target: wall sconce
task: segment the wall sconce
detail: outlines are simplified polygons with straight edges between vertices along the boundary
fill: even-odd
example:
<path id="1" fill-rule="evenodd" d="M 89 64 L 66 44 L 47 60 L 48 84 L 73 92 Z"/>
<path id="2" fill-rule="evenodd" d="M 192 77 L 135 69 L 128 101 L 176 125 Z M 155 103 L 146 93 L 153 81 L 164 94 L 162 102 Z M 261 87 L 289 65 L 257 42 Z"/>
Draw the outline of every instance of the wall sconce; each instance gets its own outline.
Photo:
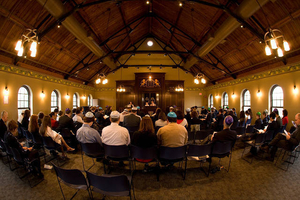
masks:
<path id="1" fill-rule="evenodd" d="M 42 91 L 40 94 L 40 97 L 43 98 L 45 97 L 45 94 L 43 90 Z"/>
<path id="2" fill-rule="evenodd" d="M 215 98 L 218 99 L 221 97 L 218 95 L 216 95 Z"/>
<path id="3" fill-rule="evenodd" d="M 259 97 L 263 96 L 262 95 L 261 91 L 259 90 L 258 89 L 257 96 Z"/>
<path id="4" fill-rule="evenodd" d="M 233 91 L 232 98 L 235 98 L 236 96 L 234 92 Z"/>
<path id="5" fill-rule="evenodd" d="M 86 96 L 84 94 L 81 98 L 84 100 L 86 100 Z"/>
<path id="6" fill-rule="evenodd" d="M 9 92 L 7 86 L 6 86 L 3 92 L 4 96 L 8 96 L 9 94 Z"/>
<path id="7" fill-rule="evenodd" d="M 68 93 L 67 92 L 67 95 L 64 97 L 68 100 L 70 97 Z"/>
<path id="8" fill-rule="evenodd" d="M 297 94 L 298 93 L 298 89 L 297 89 L 296 85 L 294 85 L 293 92 L 295 94 Z"/>

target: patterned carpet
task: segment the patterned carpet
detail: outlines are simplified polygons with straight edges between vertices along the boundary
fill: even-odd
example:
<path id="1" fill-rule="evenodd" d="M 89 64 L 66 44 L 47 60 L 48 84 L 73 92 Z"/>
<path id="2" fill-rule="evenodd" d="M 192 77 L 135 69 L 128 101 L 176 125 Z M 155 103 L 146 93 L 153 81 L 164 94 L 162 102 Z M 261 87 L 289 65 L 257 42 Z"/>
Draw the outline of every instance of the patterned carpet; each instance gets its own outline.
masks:
<path id="1" fill-rule="evenodd" d="M 289 199 L 299 199 L 300 191 L 299 192 L 300 178 L 300 163 L 297 159 L 287 172 L 276 167 L 272 162 L 262 159 L 254 158 L 252 165 L 241 158 L 243 149 L 235 147 L 233 154 L 230 171 L 228 173 L 223 169 L 207 177 L 199 168 L 199 163 L 195 161 L 188 161 L 188 167 L 186 180 L 183 180 L 179 170 L 174 168 L 160 174 L 160 182 L 157 182 L 155 173 L 146 173 L 142 172 L 143 164 L 137 164 L 137 169 L 141 170 L 135 173 L 133 180 L 136 199 L 220 199 Z M 0 199 L 63 199 L 59 188 L 54 170 L 42 169 L 46 179 L 32 189 L 27 182 L 19 179 L 15 171 L 10 171 L 8 166 L 0 162 Z M 76 168 L 82 170 L 82 166 L 81 153 L 67 155 L 71 158 L 63 166 L 63 168 Z M 99 174 L 103 174 L 103 164 L 96 161 L 96 165 L 89 171 Z M 62 186 L 67 199 L 71 198 L 74 190 L 66 186 Z M 124 169 L 116 169 L 112 170 L 112 174 L 125 173 L 129 172 L 127 163 Z M 88 199 L 88 193 L 80 190 L 75 199 Z M 85 156 L 84 159 L 88 166 L 92 165 L 91 159 Z M 106 199 L 129 199 L 129 197 L 110 197 Z M 94 193 L 94 199 L 102 199 L 102 195 Z M 228 158 L 224 158 L 221 162 L 227 167 Z M 218 159 L 214 158 L 212 165 L 215 166 L 218 164 Z M 204 168 L 208 167 L 208 163 L 204 163 Z M 247 153 L 248 158 L 252 157 Z M 235 145 L 240 146 L 240 144 Z"/>

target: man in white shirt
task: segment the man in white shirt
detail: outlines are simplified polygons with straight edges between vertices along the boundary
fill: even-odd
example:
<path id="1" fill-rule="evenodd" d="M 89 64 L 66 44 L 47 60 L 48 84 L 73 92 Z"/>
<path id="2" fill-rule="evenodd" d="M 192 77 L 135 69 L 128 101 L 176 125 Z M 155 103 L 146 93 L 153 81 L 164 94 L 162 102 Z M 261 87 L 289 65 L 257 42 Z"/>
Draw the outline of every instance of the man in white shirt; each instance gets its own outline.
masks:
<path id="1" fill-rule="evenodd" d="M 117 111 L 112 111 L 110 115 L 110 117 L 111 125 L 107 126 L 108 127 L 103 128 L 102 133 L 102 143 L 109 145 L 129 145 L 130 143 L 130 136 L 128 131 L 126 128 L 119 126 L 120 118 L 120 113 Z"/>
<path id="2" fill-rule="evenodd" d="M 77 108 L 76 113 L 73 118 L 72 118 L 75 123 L 76 121 L 79 122 L 83 124 L 84 123 L 82 119 L 81 114 L 82 113 L 80 108 Z"/>

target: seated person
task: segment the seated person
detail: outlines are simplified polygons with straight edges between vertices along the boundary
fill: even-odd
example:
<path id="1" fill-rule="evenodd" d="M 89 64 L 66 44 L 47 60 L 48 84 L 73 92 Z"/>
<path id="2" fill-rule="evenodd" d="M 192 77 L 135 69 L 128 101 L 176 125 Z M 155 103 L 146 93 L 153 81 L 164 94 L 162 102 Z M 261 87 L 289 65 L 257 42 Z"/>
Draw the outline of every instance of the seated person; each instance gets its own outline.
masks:
<path id="1" fill-rule="evenodd" d="M 78 107 L 76 110 L 74 117 L 72 118 L 74 122 L 78 122 L 82 124 L 84 123 L 81 116 L 82 112 L 81 111 L 81 107 Z"/>
<path id="2" fill-rule="evenodd" d="M 270 115 L 270 118 L 267 128 L 263 130 L 263 133 L 265 133 L 265 132 L 270 130 L 274 130 L 274 132 L 275 134 L 278 129 L 278 125 L 275 120 L 276 118 L 276 116 L 274 112 L 273 111 Z"/>
<path id="3" fill-rule="evenodd" d="M 156 106 L 156 103 L 155 105 L 154 100 L 151 100 L 150 106 Z"/>
<path id="4" fill-rule="evenodd" d="M 201 121 L 198 117 L 198 113 L 196 111 L 192 111 L 191 114 L 191 118 L 190 122 L 191 132 L 200 131 L 200 127 Z"/>
<path id="5" fill-rule="evenodd" d="M 166 115 L 165 114 L 163 111 L 161 111 L 158 116 L 158 120 L 155 121 L 155 127 L 162 127 L 168 124 Z"/>
<path id="6" fill-rule="evenodd" d="M 184 115 L 182 111 L 178 110 L 176 113 L 177 117 L 177 124 L 181 125 L 187 128 L 188 127 L 188 123 L 186 119 L 185 120 Z"/>
<path id="7" fill-rule="evenodd" d="M 56 121 L 56 116 L 54 112 L 51 112 L 49 115 L 51 119 L 51 128 L 55 130 L 58 126 L 58 124 L 59 126 L 58 121 Z"/>
<path id="8" fill-rule="evenodd" d="M 264 110 L 266 111 L 263 111 L 263 127 L 267 126 L 270 119 L 268 114 L 268 110 Z"/>
<path id="9" fill-rule="evenodd" d="M 231 141 L 235 142 L 237 138 L 237 135 L 235 131 L 231 130 L 230 129 L 231 125 L 233 124 L 233 120 L 232 116 L 228 115 L 224 120 L 223 122 L 223 126 L 224 126 L 223 130 L 218 132 L 214 132 L 214 133 L 207 136 L 201 143 L 202 144 L 206 144 L 211 142 L 212 143 L 219 141 L 223 142 L 227 141 Z"/>
<path id="10" fill-rule="evenodd" d="M 101 145 L 102 145 L 102 141 L 99 133 L 98 132 L 98 131 L 91 127 L 95 119 L 95 118 L 92 112 L 87 112 L 84 117 L 83 119 L 84 123 L 81 128 L 80 127 L 77 131 L 76 137 L 79 142 L 84 143 L 98 143 Z"/>
<path id="11" fill-rule="evenodd" d="M 255 126 L 253 126 L 257 129 L 262 129 L 263 127 L 263 123 L 261 117 L 261 113 L 259 112 L 256 113 L 256 117 Z"/>
<path id="12" fill-rule="evenodd" d="M 222 113 L 223 113 L 223 109 L 219 109 L 219 113 L 215 119 L 214 118 L 214 122 L 212 126 L 215 132 L 216 131 L 221 131 L 223 129 L 222 125 L 223 127 L 223 123 L 224 117 Z"/>
<path id="13" fill-rule="evenodd" d="M 12 120 L 8 122 L 8 131 L 5 133 L 4 140 L 11 148 L 13 148 L 17 149 L 22 156 L 30 161 L 33 169 L 33 173 L 38 176 L 38 177 L 43 178 L 43 175 L 41 171 L 40 165 L 40 161 L 38 151 L 34 150 L 33 147 L 28 148 L 19 143 L 16 137 L 18 136 L 18 125 L 16 121 Z"/>
<path id="14" fill-rule="evenodd" d="M 66 158 L 67 156 L 65 154 L 63 146 L 64 147 L 66 147 L 67 151 L 72 151 L 76 150 L 74 149 L 67 145 L 67 144 L 62 136 L 53 130 L 51 128 L 51 120 L 49 116 L 45 116 L 43 119 L 42 125 L 41 126 L 39 132 L 43 137 L 51 137 L 53 141 L 60 145 L 61 145 L 61 149 L 63 158 Z"/>
<path id="15" fill-rule="evenodd" d="M 6 123 L 8 118 L 8 113 L 6 111 L 2 111 L 1 113 L 0 126 L 0 139 L 2 139 L 3 141 L 4 137 L 5 133 L 6 133 L 7 129 Z"/>
<path id="16" fill-rule="evenodd" d="M 293 149 L 298 145 L 299 145 L 300 139 L 300 113 L 297 113 L 295 116 L 295 123 L 297 126 L 296 130 L 292 133 L 287 132 L 287 134 L 277 134 L 273 140 L 267 145 L 263 147 L 259 147 L 264 151 L 269 152 L 270 147 L 271 149 L 270 154 L 271 154 L 268 160 L 273 161 L 278 147 L 281 148 L 288 150 L 292 150 Z"/>
<path id="17" fill-rule="evenodd" d="M 30 110 L 25 110 L 24 115 L 24 116 L 21 123 L 22 127 L 26 130 L 28 130 L 28 127 L 30 115 Z"/>
<path id="18" fill-rule="evenodd" d="M 41 141 L 42 141 L 41 135 L 39 133 L 38 115 L 34 114 L 32 115 L 31 115 L 29 124 L 28 129 L 28 130 L 33 136 L 35 138 Z M 42 146 L 44 145 L 42 144 L 41 143 L 38 147 L 37 144 L 34 144 L 34 148 L 38 149 Z"/>

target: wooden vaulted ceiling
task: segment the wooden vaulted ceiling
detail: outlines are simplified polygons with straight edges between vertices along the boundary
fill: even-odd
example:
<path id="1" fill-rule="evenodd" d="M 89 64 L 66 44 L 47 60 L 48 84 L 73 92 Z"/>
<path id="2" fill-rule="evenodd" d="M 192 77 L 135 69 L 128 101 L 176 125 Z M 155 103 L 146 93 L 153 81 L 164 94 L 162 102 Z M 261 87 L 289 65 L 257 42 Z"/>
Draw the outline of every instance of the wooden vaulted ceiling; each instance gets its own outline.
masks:
<path id="1" fill-rule="evenodd" d="M 298 63 L 300 59 L 300 1 L 290 0 L 271 0 L 261 5 L 251 17 L 245 19 L 236 12 L 244 2 L 240 0 L 206 0 L 202 1 L 194 0 L 151 0 L 149 5 L 145 0 L 20 0 L 11 0 L 7 1 L 0 1 L 0 61 L 63 78 L 91 85 L 99 73 L 108 74 L 122 67 L 137 66 L 132 54 L 165 54 L 173 63 L 167 66 L 174 67 L 179 67 L 193 74 L 202 73 L 208 78 L 209 84 L 228 80 L 288 64 Z M 281 29 L 292 50 L 288 52 L 281 59 L 265 55 L 262 37 L 269 27 Z M 37 57 L 18 57 L 14 49 L 17 41 L 28 28 L 37 30 L 40 40 Z M 214 47 L 207 53 L 201 56 L 199 53 L 206 43 L 214 39 L 221 26 L 232 16 L 245 27 L 234 29 Z M 98 45 L 102 51 L 101 55 L 97 54 L 63 25 L 69 16 L 74 16 L 86 33 L 86 37 Z M 47 7 L 48 3 L 57 1 L 62 3 L 65 13 L 59 17 L 53 16 Z M 150 37 L 160 48 L 160 51 L 141 50 L 140 46 Z M 264 0 L 251 0 L 256 3 Z M 57 28 L 57 24 L 61 24 L 61 28 Z M 184 6 L 179 6 L 180 1 Z"/>

